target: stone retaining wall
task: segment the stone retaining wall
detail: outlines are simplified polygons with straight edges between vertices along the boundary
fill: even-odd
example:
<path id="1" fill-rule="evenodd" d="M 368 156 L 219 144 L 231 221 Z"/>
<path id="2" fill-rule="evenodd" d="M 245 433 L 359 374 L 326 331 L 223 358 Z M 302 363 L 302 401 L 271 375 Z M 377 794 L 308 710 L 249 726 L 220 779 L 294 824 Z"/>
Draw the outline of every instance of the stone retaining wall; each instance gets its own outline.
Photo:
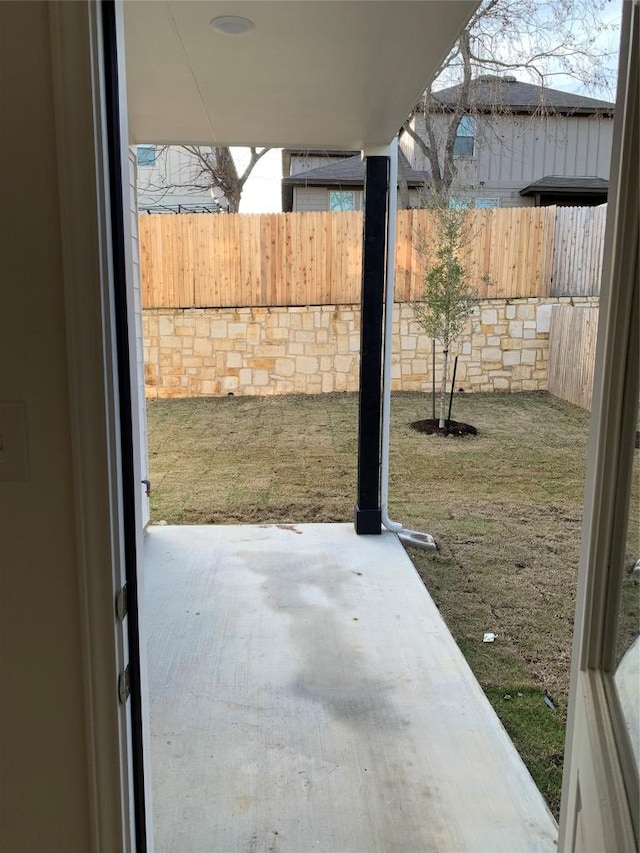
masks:
<path id="1" fill-rule="evenodd" d="M 360 340 L 360 305 L 275 308 L 204 309 L 145 309 L 143 321 L 146 397 L 153 398 L 234 395 L 263 395 L 357 390 Z M 552 304 L 575 302 L 598 304 L 598 297 L 578 299 L 564 298 L 547 299 L 483 300 L 468 321 L 469 334 L 452 353 L 460 355 L 455 386 L 469 392 L 546 390 L 550 315 Z M 413 306 L 405 303 L 394 306 L 393 390 L 431 390 L 431 341 L 415 320 Z M 441 354 L 437 345 L 436 376 L 439 370 Z"/>

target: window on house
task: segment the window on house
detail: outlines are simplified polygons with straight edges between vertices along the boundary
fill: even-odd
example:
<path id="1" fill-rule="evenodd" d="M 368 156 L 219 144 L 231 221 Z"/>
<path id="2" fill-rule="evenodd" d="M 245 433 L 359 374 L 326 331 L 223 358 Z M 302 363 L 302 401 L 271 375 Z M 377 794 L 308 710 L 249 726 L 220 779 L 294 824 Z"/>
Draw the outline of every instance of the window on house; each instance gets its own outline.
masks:
<path id="1" fill-rule="evenodd" d="M 469 209 L 473 207 L 473 199 L 470 198 L 454 197 L 449 199 L 449 209 Z"/>
<path id="2" fill-rule="evenodd" d="M 330 191 L 329 196 L 329 207 L 330 211 L 351 211 L 355 210 L 355 193 L 352 191 Z"/>
<path id="3" fill-rule="evenodd" d="M 476 133 L 476 121 L 474 117 L 466 115 L 462 117 L 457 129 L 453 152 L 455 156 L 472 157 L 474 153 L 474 141 Z"/>
<path id="4" fill-rule="evenodd" d="M 479 198 L 475 199 L 467 197 L 455 197 L 449 199 L 449 207 L 453 209 L 470 209 L 474 207 L 478 209 L 496 208 L 499 207 L 499 198 Z"/>
<path id="5" fill-rule="evenodd" d="M 139 145 L 137 148 L 137 165 L 140 167 L 153 167 L 156 163 L 156 149 L 154 145 Z"/>

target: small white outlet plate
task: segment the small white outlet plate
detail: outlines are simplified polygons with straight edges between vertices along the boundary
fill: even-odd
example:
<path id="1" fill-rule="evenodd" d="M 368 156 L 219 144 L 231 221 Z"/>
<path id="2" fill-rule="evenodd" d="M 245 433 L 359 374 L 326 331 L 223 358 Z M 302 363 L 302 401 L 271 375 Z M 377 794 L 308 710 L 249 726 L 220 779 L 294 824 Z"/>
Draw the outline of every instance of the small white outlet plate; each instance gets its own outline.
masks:
<path id="1" fill-rule="evenodd" d="M 27 444 L 25 407 L 23 402 L 0 402 L 0 482 L 14 482 L 25 481 L 29 479 Z"/>

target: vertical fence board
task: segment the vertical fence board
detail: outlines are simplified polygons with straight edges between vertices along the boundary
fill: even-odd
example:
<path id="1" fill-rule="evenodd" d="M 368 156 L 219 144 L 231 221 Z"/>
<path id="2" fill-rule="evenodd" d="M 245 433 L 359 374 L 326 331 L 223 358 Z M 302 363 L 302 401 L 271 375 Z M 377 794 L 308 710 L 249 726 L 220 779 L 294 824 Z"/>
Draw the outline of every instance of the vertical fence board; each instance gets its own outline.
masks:
<path id="1" fill-rule="evenodd" d="M 320 298 L 323 304 L 331 304 L 331 282 L 332 246 L 331 236 L 329 223 L 325 216 L 319 219 L 322 238 L 322 245 L 319 262 L 320 280 Z"/>
<path id="2" fill-rule="evenodd" d="M 548 389 L 551 394 L 586 409 L 591 409 L 596 342 L 599 312 L 598 306 L 577 306 L 563 304 L 554 306 L 552 310 L 549 342 Z"/>
<path id="3" fill-rule="evenodd" d="M 405 301 L 408 299 L 409 286 L 409 260 L 408 251 L 410 247 L 410 240 L 409 236 L 411 227 L 410 218 L 412 211 L 406 210 L 400 210 L 398 214 L 396 226 L 396 271 L 394 285 L 394 298 L 399 301 Z"/>
<path id="4" fill-rule="evenodd" d="M 557 208 L 553 206 L 541 208 L 544 212 L 542 231 L 540 238 L 539 269 L 539 295 L 542 297 L 549 296 L 551 292 L 553 272 L 553 262 L 555 231 L 557 214 Z"/>

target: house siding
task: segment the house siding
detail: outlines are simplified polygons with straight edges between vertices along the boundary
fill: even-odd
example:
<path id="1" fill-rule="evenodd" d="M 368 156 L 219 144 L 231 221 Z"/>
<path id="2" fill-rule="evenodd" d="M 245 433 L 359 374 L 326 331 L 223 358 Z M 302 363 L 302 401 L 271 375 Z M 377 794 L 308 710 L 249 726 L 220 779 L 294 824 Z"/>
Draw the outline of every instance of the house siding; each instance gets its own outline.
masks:
<path id="1" fill-rule="evenodd" d="M 293 198 L 293 212 L 317 211 L 329 211 L 329 195 L 330 189 L 337 189 L 334 187 L 294 187 Z M 409 207 L 419 207 L 419 192 L 414 189 L 409 189 Z M 355 210 L 362 210 L 364 205 L 364 193 L 360 190 L 355 190 Z M 398 197 L 398 206 L 401 207 L 400 197 Z"/>
<path id="2" fill-rule="evenodd" d="M 456 158 L 458 172 L 456 182 L 461 194 L 473 198 L 498 198 L 501 206 L 523 206 L 533 202 L 518 195 L 521 189 L 547 175 L 570 177 L 590 176 L 608 179 L 612 140 L 613 119 L 608 117 L 550 116 L 546 117 L 515 116 L 495 118 L 491 120 L 479 119 L 473 158 Z M 429 170 L 429 164 L 417 145 L 407 143 L 405 134 L 403 148 L 414 169 Z M 418 133 L 424 136 L 424 118 L 419 116 L 415 125 Z M 439 135 L 443 137 L 446 119 L 439 122 Z"/>
<path id="3" fill-rule="evenodd" d="M 323 187 L 294 187 L 293 211 L 327 211 L 329 208 L 329 200 L 327 188 Z"/>
<path id="4" fill-rule="evenodd" d="M 181 205 L 211 207 L 215 202 L 208 190 L 190 192 L 183 186 L 198 181 L 199 169 L 190 155 L 178 146 L 169 146 L 165 148 L 156 147 L 156 164 L 152 166 L 138 165 L 137 189 L 138 193 L 138 206 L 140 210 L 163 205 L 174 207 Z M 175 184 L 183 185 L 171 188 Z"/>
<path id="5" fill-rule="evenodd" d="M 405 156 L 410 164 L 414 164 L 416 154 L 415 152 L 416 146 L 415 142 L 411 136 L 405 132 L 399 135 L 399 149 Z"/>
<path id="6" fill-rule="evenodd" d="M 294 187 L 294 195 L 293 212 L 316 211 L 329 211 L 329 194 L 331 189 L 341 189 L 337 187 Z M 355 189 L 354 210 L 361 210 L 363 201 L 363 191 Z"/>

